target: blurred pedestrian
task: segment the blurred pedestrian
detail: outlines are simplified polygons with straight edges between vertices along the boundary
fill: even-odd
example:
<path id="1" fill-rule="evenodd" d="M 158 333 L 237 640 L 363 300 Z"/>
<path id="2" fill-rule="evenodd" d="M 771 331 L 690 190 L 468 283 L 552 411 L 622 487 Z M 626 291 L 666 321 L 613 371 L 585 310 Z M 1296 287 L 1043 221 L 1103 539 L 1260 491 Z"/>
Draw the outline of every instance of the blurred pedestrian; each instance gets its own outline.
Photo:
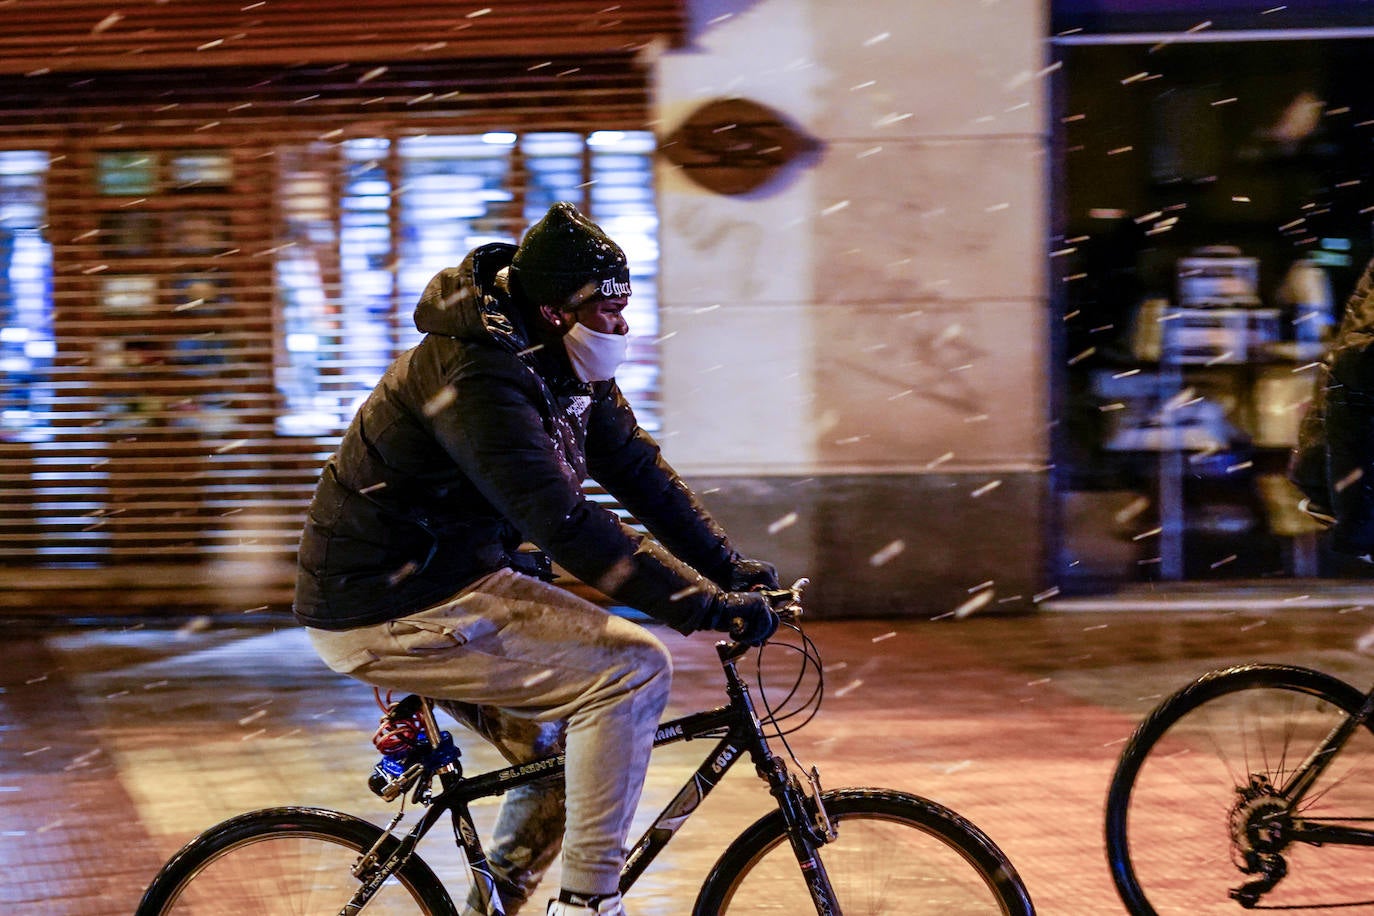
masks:
<path id="1" fill-rule="evenodd" d="M 1303 509 L 1329 527 L 1332 550 L 1369 560 L 1374 552 L 1374 260 L 1370 261 L 1347 301 L 1339 326 L 1317 369 L 1313 397 L 1300 426 L 1297 446 L 1290 461 L 1289 476 L 1304 494 Z"/>

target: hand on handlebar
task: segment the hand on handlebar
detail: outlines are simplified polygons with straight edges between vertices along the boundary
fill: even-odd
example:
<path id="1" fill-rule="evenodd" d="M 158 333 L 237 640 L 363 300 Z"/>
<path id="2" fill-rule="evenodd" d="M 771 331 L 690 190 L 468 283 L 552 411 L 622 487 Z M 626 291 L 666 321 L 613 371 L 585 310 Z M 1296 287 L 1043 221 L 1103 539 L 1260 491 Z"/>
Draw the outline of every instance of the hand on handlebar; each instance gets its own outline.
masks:
<path id="1" fill-rule="evenodd" d="M 708 628 L 728 633 L 733 640 L 744 645 L 761 646 L 773 636 L 782 620 L 793 621 L 803 613 L 800 601 L 801 592 L 809 583 L 808 579 L 802 578 L 789 588 L 761 589 L 725 592 L 716 599 Z"/>
<path id="2" fill-rule="evenodd" d="M 713 605 L 709 629 L 725 632 L 735 641 L 743 644 L 757 646 L 764 644 L 775 632 L 779 624 L 779 617 L 766 593 L 761 591 L 725 592 L 717 597 Z"/>

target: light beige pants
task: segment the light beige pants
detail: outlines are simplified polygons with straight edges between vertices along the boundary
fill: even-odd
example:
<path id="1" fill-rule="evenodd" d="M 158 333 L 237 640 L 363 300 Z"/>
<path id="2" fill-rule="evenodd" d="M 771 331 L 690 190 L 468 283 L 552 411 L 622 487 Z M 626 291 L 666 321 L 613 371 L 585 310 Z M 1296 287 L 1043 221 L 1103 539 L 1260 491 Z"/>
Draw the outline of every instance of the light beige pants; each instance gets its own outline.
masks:
<path id="1" fill-rule="evenodd" d="M 566 741 L 566 827 L 562 820 L 558 796 L 542 784 L 506 794 L 488 855 L 504 889 L 508 912 L 519 906 L 558 852 L 560 828 L 564 839 L 562 887 L 594 896 L 616 891 L 627 834 L 640 794 L 656 727 L 667 703 L 672 663 L 666 647 L 647 630 L 549 583 L 505 569 L 489 574 L 439 605 L 385 623 L 342 631 L 308 630 L 316 651 L 330 668 L 381 688 L 429 696 L 490 740 L 515 764 L 555 751 Z"/>

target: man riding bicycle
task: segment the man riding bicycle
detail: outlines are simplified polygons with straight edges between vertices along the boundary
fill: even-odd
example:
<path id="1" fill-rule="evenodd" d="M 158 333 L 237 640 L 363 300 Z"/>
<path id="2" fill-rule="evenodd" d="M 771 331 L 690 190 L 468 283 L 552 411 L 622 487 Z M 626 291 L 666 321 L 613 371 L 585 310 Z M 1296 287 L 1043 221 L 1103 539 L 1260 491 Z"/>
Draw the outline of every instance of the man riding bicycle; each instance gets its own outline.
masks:
<path id="1" fill-rule="evenodd" d="M 513 790 L 505 797 L 488 854 L 506 912 L 517 912 L 563 846 L 562 888 L 548 914 L 623 913 L 617 889 L 625 839 L 641 790 L 656 726 L 668 698 L 671 667 L 668 651 L 652 633 L 548 582 L 547 565 L 518 548 L 529 542 L 582 582 L 685 633 L 715 629 L 756 645 L 769 639 L 778 623 L 766 597 L 749 589 L 778 586 L 773 566 L 743 557 L 637 423 L 613 376 L 625 353 L 630 276 L 623 250 L 571 204 L 557 203 L 515 245 L 485 244 L 431 279 L 414 312 L 423 340 L 394 361 L 360 409 L 322 472 L 301 538 L 295 612 L 327 666 L 378 687 L 426 695 L 490 740 L 514 764 L 564 749 L 568 759 L 563 793 L 542 786 Z M 586 495 L 583 481 L 598 482 L 652 533 L 646 538 Z"/>

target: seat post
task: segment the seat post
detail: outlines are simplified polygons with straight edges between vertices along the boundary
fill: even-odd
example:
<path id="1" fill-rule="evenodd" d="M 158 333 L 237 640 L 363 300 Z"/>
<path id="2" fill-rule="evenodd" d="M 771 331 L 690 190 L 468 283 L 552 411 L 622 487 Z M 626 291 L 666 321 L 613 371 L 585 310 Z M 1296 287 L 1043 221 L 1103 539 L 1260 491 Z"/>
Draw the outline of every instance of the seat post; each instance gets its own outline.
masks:
<path id="1" fill-rule="evenodd" d="M 430 746 L 435 749 L 439 748 L 442 734 L 434 713 L 434 707 L 432 699 L 428 697 L 420 697 L 420 707 L 419 714 L 429 740 Z M 451 762 L 436 768 L 434 772 L 441 775 L 454 772 L 457 766 Z"/>

